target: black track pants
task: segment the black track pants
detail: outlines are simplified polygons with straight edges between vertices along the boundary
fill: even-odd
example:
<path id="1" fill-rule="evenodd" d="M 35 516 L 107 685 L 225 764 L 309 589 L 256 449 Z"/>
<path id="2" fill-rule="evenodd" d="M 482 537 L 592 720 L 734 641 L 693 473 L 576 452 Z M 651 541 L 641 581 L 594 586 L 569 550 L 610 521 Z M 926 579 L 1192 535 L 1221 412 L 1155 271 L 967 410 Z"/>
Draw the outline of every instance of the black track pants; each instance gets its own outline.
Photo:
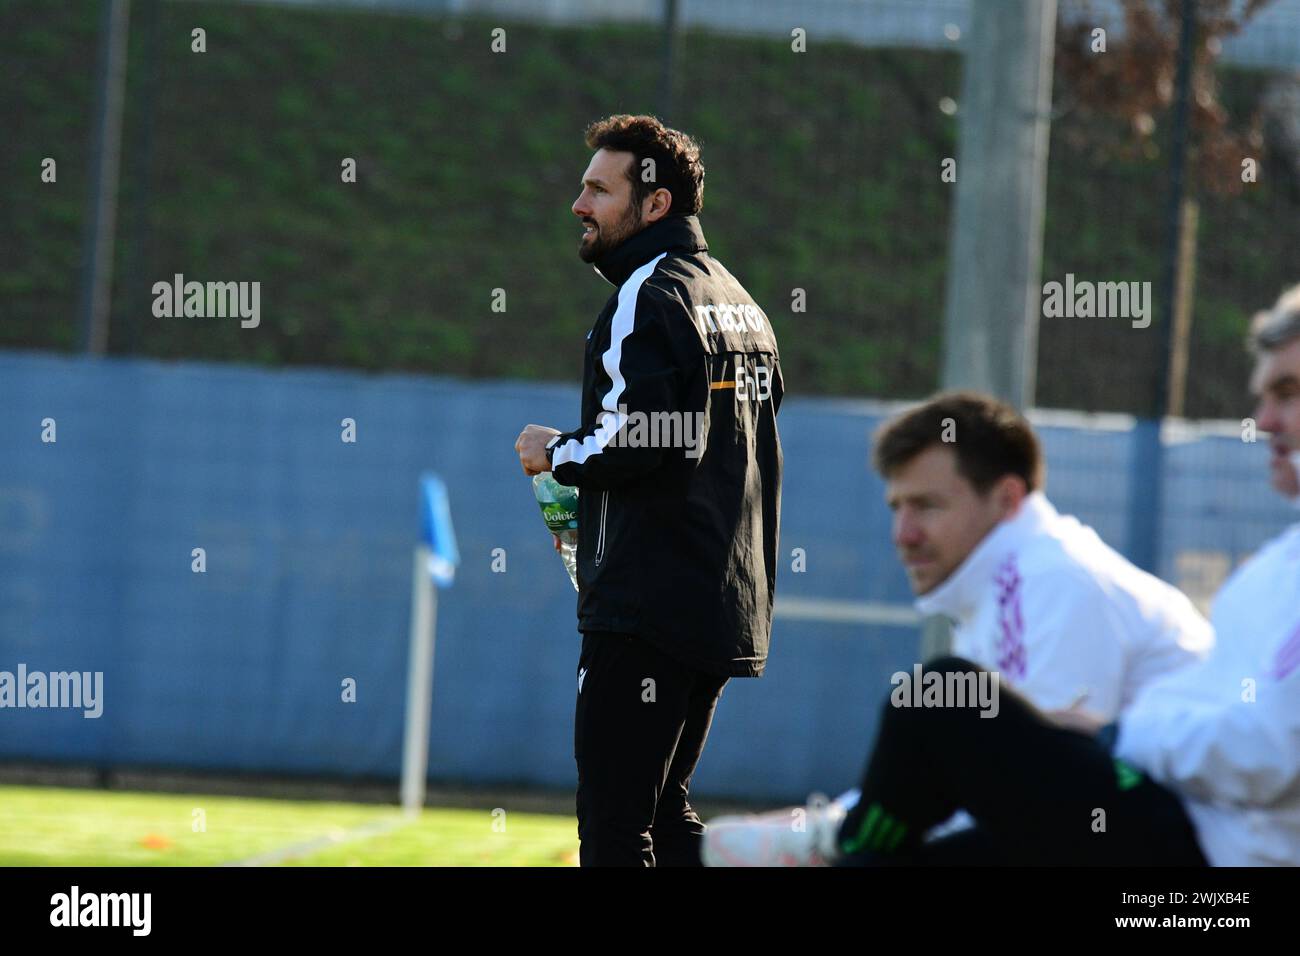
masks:
<path id="1" fill-rule="evenodd" d="M 982 717 L 976 706 L 900 707 L 885 701 L 878 737 L 861 782 L 862 795 L 841 826 L 840 843 L 849 864 L 1006 863 L 1016 865 L 1207 865 L 1179 798 L 1135 768 L 1112 757 L 1094 738 L 1053 725 L 1023 697 L 1001 684 L 995 717 Z M 924 844 L 924 833 L 962 808 L 978 823 L 976 829 Z M 977 664 L 947 656 L 925 666 L 938 674 L 982 673 Z"/>
<path id="2" fill-rule="evenodd" d="M 577 810 L 581 865 L 697 866 L 704 826 L 688 802 L 689 783 L 704 746 L 716 704 L 728 679 L 695 670 L 679 662 L 634 635 L 590 631 L 583 636 L 575 720 L 575 756 L 578 771 Z"/>

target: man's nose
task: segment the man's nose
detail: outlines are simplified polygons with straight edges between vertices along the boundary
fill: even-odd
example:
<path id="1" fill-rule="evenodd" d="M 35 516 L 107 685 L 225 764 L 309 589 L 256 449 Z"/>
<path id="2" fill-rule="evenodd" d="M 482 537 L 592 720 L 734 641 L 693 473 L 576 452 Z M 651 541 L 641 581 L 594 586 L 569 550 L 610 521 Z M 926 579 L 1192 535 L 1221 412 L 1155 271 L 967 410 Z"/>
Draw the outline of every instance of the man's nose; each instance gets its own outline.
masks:
<path id="1" fill-rule="evenodd" d="M 571 208 L 572 212 L 577 216 L 581 218 L 589 218 L 590 210 L 589 206 L 585 201 L 585 190 L 575 201 Z"/>
<path id="2" fill-rule="evenodd" d="M 1277 415 L 1275 403 L 1265 398 L 1260 400 L 1254 412 L 1256 427 L 1261 431 L 1275 434 L 1280 428 L 1280 422 Z"/>
<path id="3" fill-rule="evenodd" d="M 922 536 L 920 528 L 913 515 L 907 510 L 900 509 L 895 515 L 893 536 L 896 546 L 903 547 L 915 546 L 920 543 Z"/>

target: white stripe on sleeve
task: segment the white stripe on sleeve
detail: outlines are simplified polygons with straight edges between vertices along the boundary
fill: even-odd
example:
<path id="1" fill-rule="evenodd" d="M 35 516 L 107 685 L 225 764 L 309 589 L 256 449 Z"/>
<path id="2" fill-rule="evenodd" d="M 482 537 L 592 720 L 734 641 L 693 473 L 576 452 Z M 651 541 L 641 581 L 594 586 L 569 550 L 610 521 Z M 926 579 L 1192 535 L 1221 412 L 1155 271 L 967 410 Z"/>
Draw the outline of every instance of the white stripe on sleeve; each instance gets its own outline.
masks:
<path id="1" fill-rule="evenodd" d="M 612 318 L 610 344 L 600 360 L 611 381 L 611 388 L 602 398 L 599 426 L 594 433 L 580 442 L 574 437 L 556 447 L 552 459 L 553 469 L 567 462 L 581 464 L 601 453 L 627 421 L 627 416 L 619 413 L 618 405 L 627 384 L 620 368 L 623 342 L 633 332 L 637 299 L 642 285 L 666 253 L 662 253 L 634 272 L 619 290 L 617 308 Z"/>

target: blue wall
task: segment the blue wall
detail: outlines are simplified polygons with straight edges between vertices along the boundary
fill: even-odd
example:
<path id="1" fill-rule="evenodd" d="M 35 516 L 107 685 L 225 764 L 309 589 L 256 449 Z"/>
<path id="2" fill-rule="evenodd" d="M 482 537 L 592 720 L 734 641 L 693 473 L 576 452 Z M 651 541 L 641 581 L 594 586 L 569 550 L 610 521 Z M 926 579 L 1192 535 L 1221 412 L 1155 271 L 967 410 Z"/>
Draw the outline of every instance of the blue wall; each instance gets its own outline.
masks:
<path id="1" fill-rule="evenodd" d="M 0 670 L 104 671 L 104 714 L 98 721 L 60 710 L 0 710 L 0 758 L 256 771 L 395 776 L 399 770 L 413 546 L 418 527 L 417 476 L 432 469 L 447 480 L 463 561 L 455 587 L 440 593 L 429 776 L 471 782 L 573 785 L 572 716 L 576 666 L 575 595 L 553 551 L 512 445 L 523 424 L 576 425 L 577 388 L 329 371 L 271 371 L 234 366 L 0 353 Z M 779 616 L 767 676 L 728 684 L 695 784 L 697 793 L 788 799 L 851 785 L 862 763 L 889 674 L 915 661 L 919 637 L 913 627 L 849 624 Z M 885 409 L 880 403 L 788 400 L 779 419 L 786 458 L 780 596 L 907 605 L 909 593 L 890 546 L 880 484 L 867 470 L 868 436 Z M 1203 552 L 1233 564 L 1295 515 L 1266 489 L 1264 445 L 1245 445 L 1230 434 L 1171 443 L 1167 456 L 1162 574 L 1178 579 L 1178 552 Z M 1123 548 L 1129 496 L 1152 486 L 1151 476 L 1130 480 L 1131 442 L 1122 422 L 1118 427 L 1043 426 L 1051 497 Z M 790 574 L 789 553 L 805 548 L 807 572 Z M 340 420 L 357 420 L 357 443 L 340 441 Z M 191 572 L 191 549 L 206 548 L 207 573 Z M 44 418 L 56 420 L 57 443 L 40 441 Z M 341 681 L 357 680 L 357 702 L 341 701 Z M 506 573 L 491 571 L 495 548 L 506 549 Z"/>

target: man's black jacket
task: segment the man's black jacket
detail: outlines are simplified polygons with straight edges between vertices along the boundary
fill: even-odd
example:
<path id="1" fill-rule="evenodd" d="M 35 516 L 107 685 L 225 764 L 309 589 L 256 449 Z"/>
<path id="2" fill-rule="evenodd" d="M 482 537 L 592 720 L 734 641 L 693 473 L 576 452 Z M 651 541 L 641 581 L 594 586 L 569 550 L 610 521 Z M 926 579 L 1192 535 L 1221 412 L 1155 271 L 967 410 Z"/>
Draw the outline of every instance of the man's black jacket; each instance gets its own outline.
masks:
<path id="1" fill-rule="evenodd" d="M 579 488 L 578 614 L 581 631 L 614 631 L 637 634 L 683 662 L 719 675 L 760 676 L 768 653 L 777 562 L 782 454 L 776 422 L 783 392 L 777 345 L 769 320 L 736 279 L 709 254 L 697 217 L 669 217 L 650 225 L 595 261 L 596 270 L 617 288 L 588 334 L 582 397 L 582 428 L 562 434 L 552 454 L 555 480 Z"/>

